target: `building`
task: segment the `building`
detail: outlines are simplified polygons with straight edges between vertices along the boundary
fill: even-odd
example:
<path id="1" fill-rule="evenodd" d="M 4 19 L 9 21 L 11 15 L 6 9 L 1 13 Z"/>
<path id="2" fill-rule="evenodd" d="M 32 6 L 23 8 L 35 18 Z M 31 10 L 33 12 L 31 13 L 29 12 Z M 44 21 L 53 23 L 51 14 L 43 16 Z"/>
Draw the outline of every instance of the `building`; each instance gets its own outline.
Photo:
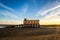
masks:
<path id="1" fill-rule="evenodd" d="M 39 20 L 29 20 L 25 18 L 23 22 L 23 27 L 40 27 L 39 22 Z"/>

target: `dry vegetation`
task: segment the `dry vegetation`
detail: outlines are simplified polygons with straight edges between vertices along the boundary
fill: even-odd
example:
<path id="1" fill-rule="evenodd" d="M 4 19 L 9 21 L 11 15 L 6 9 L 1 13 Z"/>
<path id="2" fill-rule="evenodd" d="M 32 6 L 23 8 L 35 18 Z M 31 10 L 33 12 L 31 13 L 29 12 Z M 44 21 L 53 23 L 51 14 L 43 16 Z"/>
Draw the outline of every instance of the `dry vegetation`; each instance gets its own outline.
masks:
<path id="1" fill-rule="evenodd" d="M 59 35 L 60 31 L 59 30 L 58 34 L 56 30 L 58 29 L 54 28 L 2 28 L 4 29 L 0 29 L 0 40 L 60 40 L 60 33 Z"/>
<path id="2" fill-rule="evenodd" d="M 54 34 L 50 35 L 43 35 L 45 36 L 41 35 L 37 36 L 38 35 L 34 36 L 21 36 L 9 37 L 0 38 L 0 40 L 60 40 L 60 35 L 57 35 L 57 36 Z"/>

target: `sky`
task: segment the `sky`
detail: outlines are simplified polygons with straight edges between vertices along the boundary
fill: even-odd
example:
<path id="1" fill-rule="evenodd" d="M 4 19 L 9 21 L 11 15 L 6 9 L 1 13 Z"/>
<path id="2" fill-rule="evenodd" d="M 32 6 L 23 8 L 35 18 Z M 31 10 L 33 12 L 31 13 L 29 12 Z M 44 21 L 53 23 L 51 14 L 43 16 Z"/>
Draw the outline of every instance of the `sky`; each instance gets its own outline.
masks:
<path id="1" fill-rule="evenodd" d="M 60 24 L 60 0 L 0 0 L 0 24 L 5 24 L 3 23 L 9 24 L 13 24 L 11 23 L 16 24 L 22 23 L 22 22 L 24 19 L 25 18 L 34 20 L 32 19 L 36 20 L 34 19 L 39 19 L 40 20 L 40 24 Z"/>

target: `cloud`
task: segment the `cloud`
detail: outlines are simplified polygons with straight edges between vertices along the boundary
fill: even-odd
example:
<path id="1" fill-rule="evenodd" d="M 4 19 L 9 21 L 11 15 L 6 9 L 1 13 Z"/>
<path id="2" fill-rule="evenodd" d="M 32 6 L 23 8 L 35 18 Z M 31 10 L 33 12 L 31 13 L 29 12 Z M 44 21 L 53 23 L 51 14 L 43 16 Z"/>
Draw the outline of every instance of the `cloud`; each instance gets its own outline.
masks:
<path id="1" fill-rule="evenodd" d="M 60 24 L 60 4 L 58 4 L 53 7 L 46 9 L 41 10 L 43 11 L 38 11 L 37 16 L 38 17 L 44 16 L 41 18 L 40 19 L 40 25 L 51 25 L 56 24 Z M 51 3 L 51 5 L 52 5 L 52 4 Z"/>
<path id="2" fill-rule="evenodd" d="M 40 25 L 45 25 L 56 24 L 60 24 L 60 4 L 57 0 L 56 2 L 52 3 L 49 4 L 48 2 L 46 6 L 45 4 L 44 7 L 43 7 L 37 12 L 36 16 L 40 18 Z"/>
<path id="3" fill-rule="evenodd" d="M 14 12 L 16 11 L 11 8 L 7 6 L 2 3 L 0 3 L 0 6 L 12 12 Z"/>
<path id="4" fill-rule="evenodd" d="M 51 19 L 57 17 L 60 17 L 58 16 L 60 13 L 60 5 L 57 5 L 57 6 L 50 9 L 46 11 L 44 11 L 42 15 L 44 15 L 49 12 L 50 12 L 48 16 L 47 14 L 44 18 L 45 19 Z M 57 19 L 58 18 L 56 18 L 56 19 Z M 60 19 L 60 18 L 59 18 L 59 19 Z"/>
<path id="5" fill-rule="evenodd" d="M 57 8 L 52 11 L 50 11 L 49 15 L 47 15 L 42 19 L 40 19 L 40 24 L 46 24 L 44 23 L 49 24 L 60 24 L 60 16 L 58 16 L 60 13 L 60 7 Z"/>
<path id="6" fill-rule="evenodd" d="M 13 25 L 22 24 L 23 22 L 24 21 L 20 20 L 20 17 L 16 15 L 15 15 L 12 13 L 8 11 L 4 10 L 2 10 L 1 12 L 0 10 L 0 15 L 1 13 L 4 17 L 0 20 L 0 24 L 12 24 Z"/>
<path id="7" fill-rule="evenodd" d="M 42 15 L 42 16 L 46 14 L 50 11 L 52 11 L 60 7 L 60 5 L 57 5 L 57 6 L 47 10 L 41 13 L 40 15 Z"/>
<path id="8" fill-rule="evenodd" d="M 1 12 L 0 10 L 0 15 L 1 13 L 4 17 L 1 19 L 0 20 L 0 24 L 11 24 L 13 25 L 16 24 L 14 25 L 18 24 L 22 24 L 23 23 L 21 19 L 20 21 L 20 17 L 8 11 L 4 10 L 2 10 Z"/>
<path id="9" fill-rule="evenodd" d="M 38 17 L 39 16 L 43 16 L 47 14 L 48 14 L 49 11 L 52 11 L 57 8 L 60 7 L 60 2 L 57 0 L 53 2 L 49 2 L 42 7 L 37 13 L 36 16 Z"/>
<path id="10" fill-rule="evenodd" d="M 20 17 L 14 13 L 17 13 L 15 10 L 7 6 L 2 3 L 0 3 L 0 6 L 3 8 L 5 8 L 5 10 L 1 10 L 0 8 L 0 14 L 2 14 L 6 17 L 4 18 L 8 18 L 11 17 L 9 18 L 20 20 Z"/>
<path id="11" fill-rule="evenodd" d="M 23 13 L 26 13 L 28 10 L 28 4 L 24 4 L 22 8 Z"/>
<path id="12" fill-rule="evenodd" d="M 0 14 L 2 14 L 6 17 L 9 18 L 9 17 L 13 19 L 14 20 L 15 19 L 19 20 L 20 18 L 20 17 L 16 15 L 11 12 L 5 10 L 1 10 L 3 11 L 0 11 Z"/>
<path id="13" fill-rule="evenodd" d="M 1 14 L 5 17 L 1 18 L 0 19 L 0 24 L 21 24 L 22 22 L 23 21 L 19 18 L 21 17 L 15 14 L 17 13 L 19 12 L 17 12 L 13 9 L 7 6 L 2 3 L 0 3 L 0 7 L 4 8 L 5 9 L 0 9 L 0 16 Z M 26 10 L 26 9 L 25 8 L 25 10 Z"/>
<path id="14" fill-rule="evenodd" d="M 58 1 L 57 1 L 50 5 L 52 7 L 48 8 L 46 8 L 50 6 L 46 6 L 41 10 L 43 11 L 38 11 L 36 16 L 39 17 L 43 16 L 43 18 L 41 19 L 40 20 L 44 19 L 42 20 L 55 20 L 55 19 L 57 20 L 55 21 L 60 20 L 60 16 L 57 15 L 60 15 L 60 5 Z M 57 18 L 55 18 L 56 16 Z M 54 5 L 54 3 L 55 3 L 55 4 Z"/>

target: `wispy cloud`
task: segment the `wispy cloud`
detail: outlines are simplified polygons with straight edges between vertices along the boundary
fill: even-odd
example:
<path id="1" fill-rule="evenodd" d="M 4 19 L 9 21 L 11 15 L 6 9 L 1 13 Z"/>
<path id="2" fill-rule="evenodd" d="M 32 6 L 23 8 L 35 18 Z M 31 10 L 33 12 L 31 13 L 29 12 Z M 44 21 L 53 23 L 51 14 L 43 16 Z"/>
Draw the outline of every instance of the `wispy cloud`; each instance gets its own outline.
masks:
<path id="1" fill-rule="evenodd" d="M 50 12 L 48 16 L 47 14 L 44 18 L 45 19 L 54 18 L 58 16 L 60 13 L 60 5 L 57 5 L 57 6 L 50 9 L 46 11 L 44 11 L 42 15 L 44 15 L 49 12 Z M 58 18 L 56 18 L 56 19 L 57 19 Z"/>
<path id="2" fill-rule="evenodd" d="M 51 5 L 52 7 L 47 9 L 46 7 L 46 9 L 42 11 L 38 11 L 37 16 L 45 16 L 41 19 L 45 20 L 46 19 L 51 20 L 55 20 L 55 19 L 59 20 L 59 16 L 58 16 L 60 13 L 60 5 L 56 0 L 55 4 L 57 4 L 53 7 L 51 3 Z M 56 18 L 54 17 L 58 17 L 58 19 Z M 54 3 L 53 4 L 54 6 Z"/>
<path id="3" fill-rule="evenodd" d="M 9 17 L 14 19 L 12 20 L 17 19 L 18 19 L 19 21 L 20 17 L 16 15 L 15 15 L 11 12 L 4 10 L 0 12 L 1 15 L 2 13 L 5 17 L 9 18 Z"/>
<path id="4" fill-rule="evenodd" d="M 48 2 L 47 4 L 42 7 L 42 9 L 41 9 L 37 12 L 36 16 L 43 16 L 47 14 L 48 12 L 53 10 L 59 7 L 60 7 L 60 2 L 58 2 L 57 0 L 53 2 Z"/>
<path id="5" fill-rule="evenodd" d="M 15 10 L 1 3 L 0 2 L 0 6 L 6 9 L 7 10 L 0 10 L 0 14 L 2 14 L 6 17 L 5 18 L 9 19 L 9 17 L 13 19 L 14 20 L 15 19 L 20 20 L 20 17 L 14 13 L 16 13 L 16 11 Z M 11 20 L 11 19 L 10 18 L 10 20 Z"/>
<path id="6" fill-rule="evenodd" d="M 52 21 L 60 21 L 60 16 L 58 16 L 60 13 L 60 6 L 55 6 L 57 7 L 52 8 L 52 10 L 48 9 L 51 10 L 45 13 L 51 12 L 48 14 L 50 15 L 46 15 L 43 19 L 40 20 Z M 43 15 L 45 15 L 44 13 Z"/>
<path id="7" fill-rule="evenodd" d="M 28 4 L 24 4 L 22 8 L 23 13 L 26 13 L 28 10 Z"/>
<path id="8" fill-rule="evenodd" d="M 11 8 L 7 6 L 2 3 L 0 3 L 0 6 L 10 11 L 14 12 L 16 11 Z"/>
<path id="9" fill-rule="evenodd" d="M 0 24 L 22 24 L 23 23 L 19 16 L 15 15 L 12 13 L 8 11 L 4 10 L 2 11 L 0 11 L 0 15 L 1 13 L 4 17 L 0 20 Z"/>
<path id="10" fill-rule="evenodd" d="M 47 10 L 41 13 L 40 15 L 43 15 L 41 16 L 45 15 L 50 11 L 52 11 L 60 7 L 60 5 L 57 5 L 57 6 Z"/>

